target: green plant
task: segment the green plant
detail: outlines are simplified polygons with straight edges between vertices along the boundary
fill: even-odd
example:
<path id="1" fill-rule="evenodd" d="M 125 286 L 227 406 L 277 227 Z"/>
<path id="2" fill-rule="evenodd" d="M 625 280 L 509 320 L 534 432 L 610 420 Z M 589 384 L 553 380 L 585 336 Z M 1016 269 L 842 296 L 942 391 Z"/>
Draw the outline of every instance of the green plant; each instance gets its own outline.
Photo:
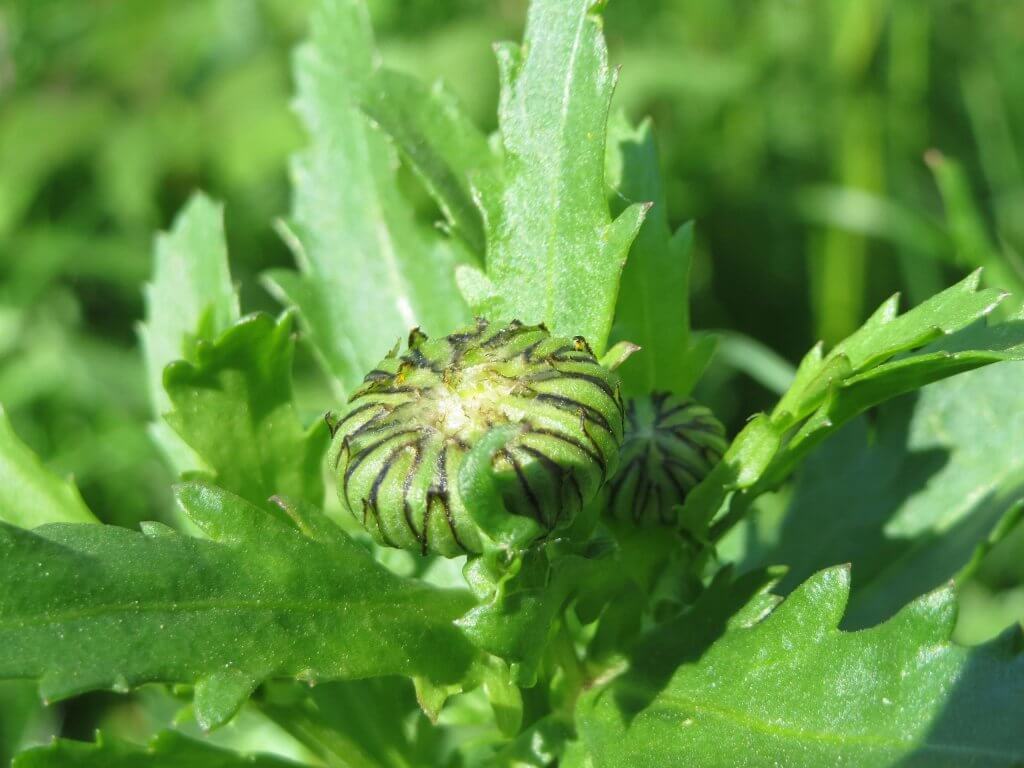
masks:
<path id="1" fill-rule="evenodd" d="M 380 65 L 359 0 L 322 0 L 296 61 L 298 107 L 311 143 L 294 161 L 294 211 L 282 228 L 300 269 L 267 273 L 265 285 L 289 307 L 280 317 L 240 314 L 218 205 L 197 194 L 159 242 L 142 335 L 154 412 L 153 437 L 182 481 L 175 489 L 183 530 L 146 522 L 139 531 L 96 523 L 71 483 L 53 475 L 1 425 L 0 678 L 33 678 L 47 703 L 106 688 L 126 693 L 142 685 L 214 737 L 250 716 L 287 734 L 294 759 L 327 766 L 1016 765 L 1024 759 L 1019 713 L 1024 681 L 1019 628 L 975 648 L 954 644 L 955 589 L 1003 539 L 1019 530 L 1021 487 L 998 445 L 971 454 L 980 437 L 924 389 L 914 414 L 951 437 L 947 445 L 972 456 L 946 478 L 900 431 L 908 392 L 985 366 L 995 378 L 1024 356 L 1024 324 L 987 321 L 1005 296 L 971 276 L 900 315 L 895 297 L 831 350 L 816 345 L 805 357 L 773 410 L 753 416 L 730 442 L 711 412 L 688 399 L 715 349 L 715 336 L 691 332 L 687 300 L 693 229 L 669 227 L 650 125 L 609 116 L 614 76 L 606 57 L 600 5 L 588 0 L 534 0 L 523 46 L 498 46 L 502 88 L 496 137 L 479 133 L 448 92 Z M 279 756 L 244 757 L 238 749 L 168 731 L 145 747 L 99 735 L 91 745 L 65 740 L 21 753 L 14 766 L 287 765 Z M 331 384 L 328 419 L 313 418 L 291 388 L 296 323 Z M 827 503 L 838 488 L 845 504 L 917 505 L 892 535 Z M 444 227 L 422 228 L 398 178 L 399 160 L 435 199 Z M 1007 386 L 971 375 L 958 377 L 973 404 L 1006 395 Z M 955 508 L 937 521 L 916 493 L 932 478 Z M 851 571 L 826 559 L 844 534 L 866 552 Z M 782 525 L 771 526 L 773 509 L 789 493 L 797 506 Z"/>

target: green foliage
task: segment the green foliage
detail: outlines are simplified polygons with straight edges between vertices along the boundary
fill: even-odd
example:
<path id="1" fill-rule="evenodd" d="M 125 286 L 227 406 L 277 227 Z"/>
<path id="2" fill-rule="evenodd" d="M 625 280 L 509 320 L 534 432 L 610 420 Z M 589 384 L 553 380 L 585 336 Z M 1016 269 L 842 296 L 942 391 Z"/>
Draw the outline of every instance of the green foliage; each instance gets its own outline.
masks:
<path id="1" fill-rule="evenodd" d="M 324 495 L 320 466 L 329 433 L 322 420 L 306 431 L 297 419 L 292 399 L 290 378 L 293 348 L 291 315 L 285 314 L 276 321 L 268 315 L 256 314 L 242 319 L 212 343 L 200 342 L 195 349 L 194 362 L 179 361 L 165 369 L 164 386 L 174 408 L 166 417 L 168 423 L 197 454 L 220 486 L 258 505 L 266 505 L 273 494 L 320 504 Z"/>
<path id="2" fill-rule="evenodd" d="M 614 211 L 633 201 L 648 201 L 653 204 L 630 251 L 622 277 L 612 338 L 638 343 L 644 352 L 633 365 L 624 367 L 622 374 L 625 391 L 630 395 L 661 391 L 684 395 L 691 391 L 714 351 L 715 339 L 709 335 L 698 341 L 690 336 L 689 278 L 694 236 L 692 224 L 683 225 L 673 232 L 669 228 L 652 127 L 650 121 L 632 128 L 621 114 L 611 121 L 608 142 L 609 184 L 616 194 L 611 203 Z"/>
<path id="3" fill-rule="evenodd" d="M 496 182 L 498 163 L 484 136 L 466 116 L 454 95 L 448 92 L 441 80 L 428 90 L 417 78 L 381 67 L 369 77 L 360 96 L 360 106 L 391 138 L 437 202 L 453 235 L 459 237 L 475 257 L 483 256 L 486 248 L 483 214 L 473 199 Z"/>
<path id="4" fill-rule="evenodd" d="M 739 514 L 756 495 L 778 486 L 813 448 L 853 417 L 885 401 L 950 376 L 1001 361 L 1021 359 L 1021 335 L 1000 333 L 954 336 L 947 345 L 926 346 L 931 342 L 956 333 L 989 314 L 1006 296 L 993 289 L 977 289 L 981 273 L 977 272 L 901 316 L 897 313 L 898 295 L 885 302 L 859 330 L 835 346 L 826 356 L 819 343 L 803 359 L 790 386 L 770 415 L 758 414 L 737 436 L 720 465 L 688 496 L 683 512 L 685 524 L 698 529 L 710 522 L 730 491 L 741 490 L 746 493 L 733 499 Z M 962 344 L 963 339 L 977 339 L 977 344 Z"/>
<path id="5" fill-rule="evenodd" d="M 0 407 L 0 518 L 3 522 L 27 528 L 32 528 L 42 524 L 60 522 L 79 523 L 96 522 L 95 518 L 85 505 L 73 483 L 56 477 L 42 465 L 37 456 L 18 439 L 4 411 Z"/>
<path id="6" fill-rule="evenodd" d="M 174 360 L 194 358 L 198 341 L 213 339 L 239 318 L 238 298 L 231 281 L 223 224 L 223 210 L 203 194 L 197 194 L 179 215 L 172 230 L 156 237 L 153 280 L 146 287 L 147 320 L 139 332 L 148 372 L 150 397 L 156 420 L 152 427 L 156 440 L 179 471 L 195 468 L 200 462 L 161 419 L 171 408 L 171 400 L 163 385 L 164 369 Z"/>
<path id="7" fill-rule="evenodd" d="M 923 390 L 913 402 L 897 402 L 880 409 L 872 426 L 857 419 L 811 455 L 798 474 L 793 494 L 775 541 L 763 543 L 750 557 L 762 562 L 786 562 L 792 569 L 781 585 L 785 590 L 831 562 L 853 562 L 855 579 L 846 621 L 856 627 L 867 626 L 890 615 L 906 602 L 958 575 L 994 533 L 1004 537 L 1017 523 L 1021 489 L 1020 456 L 1014 447 L 1021 434 L 1020 380 L 1022 363 L 1010 363 L 959 376 Z"/>
<path id="8" fill-rule="evenodd" d="M 532 3 L 522 47 L 506 43 L 496 48 L 501 76 L 499 118 L 502 155 L 501 186 L 483 185 L 477 191 L 484 214 L 487 237 L 486 275 L 467 265 L 460 270 L 460 285 L 475 312 L 520 319 L 525 322 L 546 322 L 557 335 L 583 335 L 600 355 L 608 339 L 620 275 L 631 243 L 643 221 L 646 205 L 633 204 L 613 221 L 604 200 L 606 128 L 614 79 L 600 28 L 600 8 L 589 0 L 574 0 L 569 4 L 550 1 Z"/>
<path id="9" fill-rule="evenodd" d="M 954 593 L 947 587 L 916 600 L 882 626 L 850 634 L 837 629 L 848 596 L 850 575 L 847 568 L 834 568 L 813 576 L 774 610 L 757 596 L 708 643 L 708 633 L 683 634 L 670 624 L 642 641 L 635 652 L 640 663 L 606 687 L 589 692 L 581 704 L 581 736 L 591 765 L 663 766 L 696 762 L 708 766 L 771 765 L 812 766 L 847 763 L 863 766 L 914 765 L 930 766 L 1017 765 L 1024 755 L 1024 741 L 1013 702 L 1024 693 L 1024 661 L 1019 653 L 1019 634 L 970 650 L 949 643 L 956 614 Z"/>
<path id="10" fill-rule="evenodd" d="M 309 681 L 397 674 L 420 677 L 437 684 L 459 683 L 472 661 L 471 647 L 451 623 L 468 607 L 468 596 L 401 579 L 381 568 L 316 512 L 304 507 L 292 527 L 233 495 L 212 486 L 192 484 L 179 487 L 178 500 L 188 517 L 210 540 L 187 537 L 154 523 L 139 534 L 116 527 L 51 525 L 28 532 L 5 526 L 2 531 L 4 581 L 10 585 L 0 600 L 0 633 L 6 651 L 0 664 L 0 677 L 36 677 L 43 698 L 52 701 L 103 687 L 121 691 L 150 680 L 195 684 L 196 717 L 204 729 L 221 725 L 234 714 L 260 681 L 272 676 L 293 676 Z"/>
<path id="11" fill-rule="evenodd" d="M 443 334 L 469 318 L 453 284 L 455 263 L 461 258 L 454 246 L 418 224 L 397 186 L 394 151 L 382 134 L 372 128 L 358 106 L 358 93 L 373 74 L 372 36 L 363 4 L 355 0 L 322 3 L 312 19 L 311 40 L 296 52 L 297 108 L 311 137 L 311 145 L 292 162 L 295 193 L 289 238 L 301 272 L 275 272 L 267 278 L 272 289 L 287 302 L 298 307 L 326 369 L 343 393 L 355 390 L 364 375 L 411 327 L 420 326 L 429 334 Z"/>
<path id="12" fill-rule="evenodd" d="M 302 3 L 158 2 L 95 11 L 17 1 L 0 13 L 0 249 L 0 324 L 0 680 L 0 760 L 24 766 L 584 767 L 667 765 L 1016 765 L 1024 762 L 1019 714 L 1024 668 L 1019 619 L 1024 497 L 1020 474 L 1022 330 L 1018 290 L 1022 178 L 1015 137 L 1019 53 L 1012 10 L 846 2 L 749 8 L 736 0 L 638 3 L 548 0 L 526 2 L 523 44 L 499 43 L 494 77 L 483 68 L 486 42 L 518 31 L 517 4 L 320 0 L 292 63 L 306 148 L 293 155 L 291 217 L 270 226 L 285 205 L 284 160 L 302 140 L 284 102 L 286 53 L 305 14 Z M 452 526 L 450 500 L 478 543 L 431 549 L 416 531 Z M 915 306 L 901 315 L 893 296 L 862 324 L 863 311 L 901 281 Z M 686 451 L 657 451 L 651 434 L 686 428 Z M 619 462 L 637 474 L 628 494 L 600 482 Z M 323 481 L 352 471 L 355 495 L 337 503 Z M 183 207 L 155 244 L 150 283 L 140 243 Z M 375 535 L 356 503 L 408 535 Z M 130 348 L 132 323 L 142 314 L 140 355 Z M 615 60 L 627 63 L 614 110 Z M 1000 638 L 967 648 L 950 641 L 956 637 Z M 617 432 L 628 421 L 633 434 L 623 456 Z M 787 360 L 822 336 L 797 367 Z"/>

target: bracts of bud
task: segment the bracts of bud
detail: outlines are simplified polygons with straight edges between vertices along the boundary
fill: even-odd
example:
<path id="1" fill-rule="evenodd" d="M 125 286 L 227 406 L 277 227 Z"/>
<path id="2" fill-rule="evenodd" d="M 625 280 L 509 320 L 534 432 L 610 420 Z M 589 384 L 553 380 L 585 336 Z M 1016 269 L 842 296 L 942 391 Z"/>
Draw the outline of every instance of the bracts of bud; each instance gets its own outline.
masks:
<path id="1" fill-rule="evenodd" d="M 683 504 L 688 494 L 711 470 L 721 459 L 727 447 L 725 430 L 709 409 L 690 399 L 660 392 L 629 400 L 626 406 L 626 431 L 620 455 L 619 469 L 608 486 L 608 507 L 613 518 L 641 525 L 676 525 L 679 507 Z"/>
<path id="2" fill-rule="evenodd" d="M 494 427 L 512 426 L 514 435 L 493 457 L 494 476 L 507 512 L 535 519 L 542 537 L 566 528 L 615 471 L 626 420 L 617 377 L 598 362 L 585 340 L 552 337 L 543 325 L 493 324 L 481 319 L 474 325 L 433 341 L 414 329 L 404 354 L 392 353 L 365 377 L 363 385 L 350 397 L 348 410 L 333 424 L 332 460 L 340 500 L 379 544 L 446 556 L 481 553 L 484 539 L 460 496 L 458 478 L 466 453 Z"/>

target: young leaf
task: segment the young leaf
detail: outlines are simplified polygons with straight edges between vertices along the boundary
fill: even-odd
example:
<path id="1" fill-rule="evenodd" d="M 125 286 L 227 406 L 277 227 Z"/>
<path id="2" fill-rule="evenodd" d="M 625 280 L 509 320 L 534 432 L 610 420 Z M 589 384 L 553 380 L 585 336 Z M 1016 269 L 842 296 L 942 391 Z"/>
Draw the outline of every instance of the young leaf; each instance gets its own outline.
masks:
<path id="1" fill-rule="evenodd" d="M 153 280 L 145 288 L 146 320 L 139 329 L 149 380 L 150 397 L 156 419 L 151 428 L 156 441 L 179 472 L 200 468 L 201 463 L 160 418 L 172 406 L 163 387 L 164 368 L 174 360 L 191 359 L 195 343 L 201 339 L 213 339 L 239 318 L 238 298 L 229 273 L 223 223 L 223 208 L 202 194 L 197 192 L 176 218 L 171 230 L 156 237 Z"/>
<path id="2" fill-rule="evenodd" d="M 192 362 L 179 361 L 167 367 L 163 382 L 174 409 L 165 419 L 200 458 L 222 487 L 258 505 L 266 505 L 270 496 L 278 494 L 319 504 L 323 497 L 321 462 L 329 440 L 329 431 L 321 421 L 304 431 L 295 413 L 291 390 L 291 375 L 293 347 L 292 316 L 286 312 L 278 321 L 263 313 L 246 317 L 213 342 L 198 342 Z"/>
<path id="3" fill-rule="evenodd" d="M 545 322 L 555 335 L 584 335 L 598 356 L 604 352 L 611 325 L 619 279 L 627 253 L 644 217 L 645 205 L 631 205 L 613 222 L 605 198 L 604 163 L 609 103 L 614 83 L 601 30 L 600 6 L 592 0 L 539 0 L 530 4 L 523 47 L 504 44 L 497 47 L 501 82 L 499 117 L 501 143 L 504 153 L 500 199 L 484 202 L 484 211 L 495 211 L 485 221 L 488 245 L 486 278 L 462 276 L 459 283 L 476 288 L 471 297 L 476 312 L 486 308 L 530 323 Z"/>
<path id="4" fill-rule="evenodd" d="M 27 528 L 32 528 L 45 523 L 64 522 L 90 523 L 98 521 L 86 506 L 73 482 L 58 478 L 44 466 L 40 459 L 15 434 L 4 409 L 0 405 L 0 521 Z"/>
<path id="5" fill-rule="evenodd" d="M 949 642 L 957 611 L 952 590 L 946 587 L 914 602 L 885 624 L 852 634 L 838 630 L 849 590 L 849 570 L 835 567 L 811 578 L 764 619 L 748 626 L 734 624 L 702 654 L 660 677 L 626 675 L 585 695 L 576 718 L 584 749 L 593 766 L 634 766 L 638 768 L 672 765 L 730 766 L 771 764 L 795 767 L 829 765 L 1014 766 L 1024 759 L 1024 731 L 1020 727 L 1017 704 L 1024 695 L 1024 657 L 1019 653 L 1020 633 L 986 646 L 965 649 Z M 645 705 L 636 712 L 622 703 L 638 701 Z"/>
<path id="6" fill-rule="evenodd" d="M 50 701 L 97 689 L 121 690 L 154 681 L 196 684 L 196 720 L 206 729 L 225 723 L 260 682 L 271 677 L 295 677 L 309 681 L 389 675 L 419 676 L 442 686 L 460 682 L 475 654 L 452 622 L 473 604 L 467 593 L 439 590 L 422 583 L 399 578 L 374 562 L 366 551 L 340 534 L 310 538 L 240 498 L 215 487 L 192 483 L 179 487 L 178 500 L 188 516 L 211 540 L 182 536 L 162 527 L 140 533 L 109 526 L 48 525 L 31 532 L 0 526 L 0 580 L 8 586 L 0 593 L 0 678 L 25 677 L 38 679 L 41 696 Z M 303 514 L 316 517 L 311 531 L 330 530 L 331 524 L 309 508 Z"/>
<path id="7" fill-rule="evenodd" d="M 188 738 L 174 731 L 164 731 L 151 740 L 145 747 L 106 737 L 97 732 L 95 744 L 65 739 L 56 740 L 51 744 L 23 752 L 14 760 L 12 768 L 186 768 L 282 768 L 297 767 L 298 763 L 266 755 L 241 755 Z"/>
<path id="8" fill-rule="evenodd" d="M 962 329 L 988 314 L 1005 298 L 1005 294 L 992 289 L 979 289 L 980 271 L 975 271 L 959 283 L 936 295 L 904 314 L 898 314 L 899 295 L 895 295 L 881 305 L 862 327 L 834 347 L 824 358 L 817 347 L 809 353 L 799 367 L 793 386 L 776 406 L 773 415 L 788 413 L 795 419 L 807 414 L 825 398 L 829 384 L 835 377 L 831 372 L 846 374 L 842 378 L 865 372 L 898 354 L 923 347 L 927 344 Z"/>
<path id="9" fill-rule="evenodd" d="M 420 325 L 429 335 L 446 333 L 468 320 L 468 312 L 453 283 L 456 254 L 448 241 L 417 226 L 411 208 L 397 187 L 395 156 L 385 136 L 371 126 L 358 105 L 358 95 L 375 68 L 372 36 L 364 4 L 355 0 L 323 0 L 312 17 L 310 41 L 297 52 L 294 65 L 298 88 L 296 107 L 310 135 L 310 146 L 293 160 L 292 171 L 294 187 L 292 243 L 300 273 L 274 272 L 266 277 L 272 290 L 299 310 L 320 359 L 343 393 L 355 389 L 364 375 L 409 329 Z"/>
<path id="10" fill-rule="evenodd" d="M 614 212 L 624 209 L 628 203 L 649 201 L 653 203 L 633 244 L 623 272 L 612 335 L 613 340 L 630 340 L 641 347 L 641 353 L 620 372 L 625 393 L 632 395 L 667 390 L 680 395 L 688 394 L 709 360 L 715 345 L 712 336 L 696 342 L 690 336 L 689 296 L 689 275 L 693 242 L 693 225 L 687 223 L 673 233 L 669 227 L 651 121 L 645 121 L 635 128 L 619 113 L 610 122 L 608 148 L 609 181 L 616 193 L 611 206 Z"/>
<path id="11" fill-rule="evenodd" d="M 950 376 L 1004 360 L 1020 359 L 1024 351 L 1020 338 L 987 328 L 985 332 L 956 334 L 990 313 L 1006 295 L 991 289 L 977 289 L 981 273 L 975 272 L 964 280 L 902 315 L 897 314 L 897 295 L 884 303 L 860 329 L 839 344 L 826 356 L 818 344 L 802 360 L 791 386 L 769 416 L 759 415 L 740 432 L 723 460 L 687 498 L 682 519 L 698 529 L 714 516 L 730 491 L 749 489 L 743 497 L 734 500 L 736 507 L 721 530 L 736 520 L 753 497 L 780 484 L 815 446 L 855 416 L 889 399 Z"/>

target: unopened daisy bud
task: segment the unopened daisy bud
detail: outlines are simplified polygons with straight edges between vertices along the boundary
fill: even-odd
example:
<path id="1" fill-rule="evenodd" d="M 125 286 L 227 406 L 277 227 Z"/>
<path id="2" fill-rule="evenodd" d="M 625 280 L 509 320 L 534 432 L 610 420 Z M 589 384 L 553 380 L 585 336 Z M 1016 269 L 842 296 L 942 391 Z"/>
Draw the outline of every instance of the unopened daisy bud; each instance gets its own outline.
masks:
<path id="1" fill-rule="evenodd" d="M 514 426 L 513 438 L 493 457 L 495 476 L 507 512 L 535 519 L 542 536 L 566 527 L 614 471 L 623 434 L 624 413 L 616 376 L 599 364 L 584 339 L 553 338 L 544 326 L 527 326 L 516 322 L 500 327 L 479 319 L 475 325 L 434 341 L 414 330 L 405 354 L 392 353 L 364 378 L 364 384 L 351 396 L 347 413 L 333 426 L 332 458 L 341 502 L 382 545 L 449 556 L 482 551 L 483 537 L 460 496 L 458 478 L 465 454 L 495 426 Z"/>
<path id="2" fill-rule="evenodd" d="M 619 469 L 608 486 L 609 507 L 612 517 L 642 525 L 654 524 L 673 525 L 677 520 L 677 507 L 684 502 L 689 491 L 701 481 L 719 461 L 727 448 L 725 430 L 709 409 L 690 399 L 663 393 L 655 393 L 650 396 L 633 399 L 626 403 L 626 431 L 620 455 Z"/>

